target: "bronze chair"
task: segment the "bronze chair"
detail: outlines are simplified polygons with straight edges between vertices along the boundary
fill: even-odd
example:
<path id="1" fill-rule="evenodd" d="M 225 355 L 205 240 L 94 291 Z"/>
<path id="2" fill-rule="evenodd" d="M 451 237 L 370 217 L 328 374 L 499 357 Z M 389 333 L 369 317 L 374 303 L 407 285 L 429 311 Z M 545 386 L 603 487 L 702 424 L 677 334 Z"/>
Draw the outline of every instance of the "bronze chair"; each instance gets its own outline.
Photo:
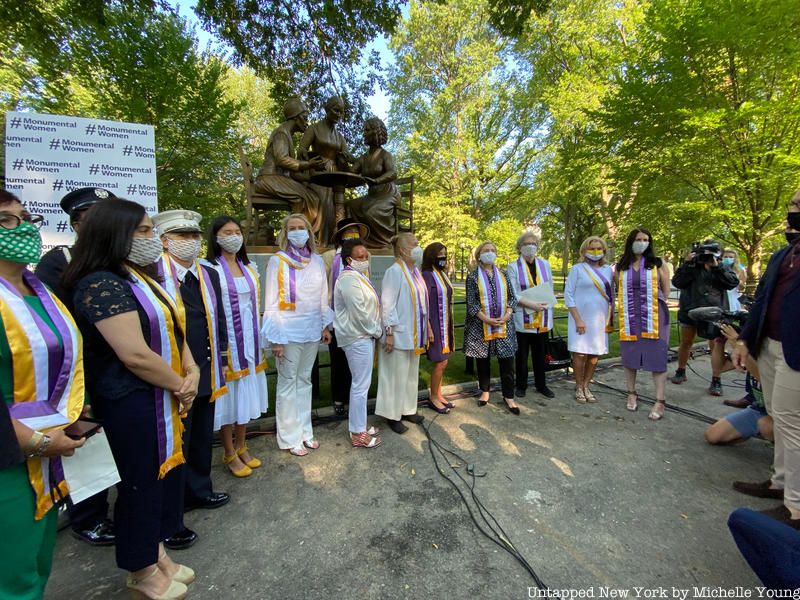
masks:
<path id="1" fill-rule="evenodd" d="M 410 232 L 414 232 L 413 219 L 413 208 L 414 176 L 399 178 L 394 182 L 400 191 L 400 200 L 398 204 L 395 208 L 395 233 Z"/>
<path id="2" fill-rule="evenodd" d="M 254 186 L 253 164 L 240 146 L 239 155 L 244 182 L 247 202 L 245 236 L 245 244 L 252 245 L 256 243 L 260 225 L 260 213 L 276 211 L 291 211 L 291 205 L 288 201 L 263 195 L 255 191 Z M 250 240 L 251 235 L 255 238 Z"/>

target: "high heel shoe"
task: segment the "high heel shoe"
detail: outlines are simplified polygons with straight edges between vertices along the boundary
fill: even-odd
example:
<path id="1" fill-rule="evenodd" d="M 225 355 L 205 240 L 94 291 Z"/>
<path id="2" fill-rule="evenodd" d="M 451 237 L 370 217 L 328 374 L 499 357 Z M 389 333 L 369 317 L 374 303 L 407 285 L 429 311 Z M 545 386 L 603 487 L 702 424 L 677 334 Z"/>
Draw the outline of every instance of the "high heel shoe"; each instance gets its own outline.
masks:
<path id="1" fill-rule="evenodd" d="M 251 456 L 251 460 L 247 461 L 242 460 L 246 466 L 251 469 L 255 469 L 261 467 L 263 463 L 258 459 Z M 248 449 L 247 445 L 245 445 L 243 447 L 237 450 L 237 454 L 240 458 Z"/>
<path id="2" fill-rule="evenodd" d="M 228 467 L 228 469 L 233 476 L 240 478 L 249 477 L 252 473 L 252 469 L 245 464 L 240 470 L 236 471 Z M 222 460 L 223 464 L 228 465 L 235 459 L 238 457 L 238 453 L 236 452 L 231 455 L 224 455 Z"/>
<path id="3" fill-rule="evenodd" d="M 450 412 L 450 408 L 446 406 L 444 406 L 440 408 L 436 406 L 433 402 L 429 400 L 427 404 L 429 408 L 435 411 L 440 414 L 447 414 Z"/>
<path id="4" fill-rule="evenodd" d="M 506 407 L 511 413 L 515 415 L 519 415 L 520 414 L 520 410 L 518 406 L 511 406 L 509 403 L 509 399 L 504 398 L 504 402 L 506 406 Z"/>
<path id="5" fill-rule="evenodd" d="M 181 583 L 187 586 L 195 581 L 196 576 L 194 571 L 186 565 L 175 563 L 178 568 L 175 574 L 170 577 L 167 573 L 162 570 L 162 572 L 173 580 Z M 166 557 L 166 552 L 159 557 L 159 561 Z"/>
<path id="6" fill-rule="evenodd" d="M 134 578 L 132 574 L 129 574 L 126 581 L 126 585 L 130 592 L 132 598 L 136 600 L 183 600 L 188 595 L 188 589 L 186 585 L 176 580 L 172 579 L 168 588 L 160 594 L 154 595 L 150 592 L 142 588 L 141 584 L 149 579 L 159 572 L 159 568 L 156 565 L 151 573 L 139 579 Z"/>
<path id="7" fill-rule="evenodd" d="M 482 407 L 487 405 L 489 401 L 489 400 L 488 396 L 486 399 L 479 399 L 478 402 L 478 406 Z"/>
<path id="8" fill-rule="evenodd" d="M 627 401 L 626 406 L 627 410 L 633 412 L 638 410 L 638 394 L 634 391 L 628 391 L 627 396 Z"/>

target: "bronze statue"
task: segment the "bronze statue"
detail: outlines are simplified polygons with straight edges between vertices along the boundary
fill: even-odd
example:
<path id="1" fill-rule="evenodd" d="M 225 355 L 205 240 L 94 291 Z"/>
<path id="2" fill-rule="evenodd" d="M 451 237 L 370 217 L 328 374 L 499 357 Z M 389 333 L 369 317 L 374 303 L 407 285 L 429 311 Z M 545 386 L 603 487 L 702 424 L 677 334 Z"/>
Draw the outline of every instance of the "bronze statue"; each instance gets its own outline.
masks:
<path id="1" fill-rule="evenodd" d="M 309 180 L 309 171 L 324 167 L 324 160 L 318 157 L 308 160 L 298 160 L 295 153 L 293 133 L 307 131 L 309 110 L 299 98 L 294 98 L 287 101 L 284 106 L 284 116 L 286 120 L 271 133 L 266 151 L 263 165 L 254 182 L 255 191 L 266 196 L 291 201 L 293 212 L 304 214 L 312 225 L 315 234 L 325 227 L 326 213 L 321 207 L 321 199 L 309 185 L 303 182 Z"/>
<path id="2" fill-rule="evenodd" d="M 300 141 L 299 153 L 300 157 L 306 159 L 310 156 L 314 155 L 323 161 L 323 166 L 315 168 L 326 171 L 350 171 L 349 167 L 355 160 L 348 150 L 344 136 L 336 130 L 336 124 L 342 120 L 345 110 L 345 103 L 341 97 L 333 96 L 327 100 L 324 106 L 325 112 L 325 118 L 312 124 L 306 130 Z M 320 199 L 320 210 L 324 214 L 320 239 L 326 242 L 331 241 L 335 223 L 345 217 L 343 201 L 335 202 L 332 188 L 311 184 L 310 188 L 314 190 Z"/>
<path id="3" fill-rule="evenodd" d="M 398 178 L 393 155 L 382 147 L 388 141 L 388 133 L 385 125 L 381 119 L 375 117 L 367 120 L 364 125 L 364 142 L 368 147 L 368 151 L 356 161 L 352 170 L 364 176 L 368 184 L 368 194 L 352 200 L 349 204 L 351 215 L 356 221 L 366 224 L 370 230 L 370 236 L 366 243 L 369 248 L 381 248 L 390 245 L 390 238 L 395 235 L 395 208 L 400 200 L 400 192 L 393 182 Z"/>

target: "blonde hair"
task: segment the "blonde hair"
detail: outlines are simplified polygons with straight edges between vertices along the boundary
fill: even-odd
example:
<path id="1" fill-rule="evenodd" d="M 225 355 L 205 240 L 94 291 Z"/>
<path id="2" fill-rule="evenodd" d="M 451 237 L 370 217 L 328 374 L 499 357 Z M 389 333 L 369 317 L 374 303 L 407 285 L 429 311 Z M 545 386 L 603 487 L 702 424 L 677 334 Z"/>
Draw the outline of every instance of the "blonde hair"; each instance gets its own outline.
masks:
<path id="1" fill-rule="evenodd" d="M 586 262 L 585 254 L 587 251 L 590 244 L 594 242 L 600 242 L 604 254 L 603 258 L 595 263 L 599 266 L 603 266 L 605 264 L 608 251 L 607 242 L 598 236 L 590 236 L 583 241 L 579 249 L 580 256 L 578 262 Z"/>
<path id="2" fill-rule="evenodd" d="M 401 246 L 405 245 L 416 238 L 415 234 L 408 232 L 403 232 L 405 233 L 400 233 L 392 237 L 390 241 L 393 247 L 394 256 L 397 258 L 402 258 L 400 251 Z"/>
<path id="3" fill-rule="evenodd" d="M 484 241 L 476 247 L 473 253 L 473 259 L 477 267 L 480 263 L 480 254 L 482 253 L 482 249 L 486 246 L 490 244 L 496 247 L 496 244 L 493 242 L 488 240 Z"/>
<path id="4" fill-rule="evenodd" d="M 723 258 L 726 253 L 732 254 L 734 255 L 735 263 L 736 267 L 739 268 L 739 264 L 740 262 L 738 253 L 735 249 L 731 248 L 727 248 L 723 250 L 722 254 Z"/>
<path id="5" fill-rule="evenodd" d="M 526 230 L 517 239 L 515 247 L 518 254 L 521 253 L 521 248 L 524 244 L 523 241 L 529 238 L 532 238 L 536 241 L 534 242 L 537 246 L 541 241 L 541 234 L 540 234 L 533 230 Z"/>
<path id="6" fill-rule="evenodd" d="M 317 253 L 316 241 L 312 227 L 306 216 L 300 213 L 293 213 L 283 219 L 281 225 L 281 229 L 277 237 L 277 242 L 279 247 L 283 252 L 287 251 L 289 245 L 287 228 L 289 220 L 296 219 L 301 220 L 304 224 L 309 234 L 309 238 L 307 244 L 312 253 Z"/>

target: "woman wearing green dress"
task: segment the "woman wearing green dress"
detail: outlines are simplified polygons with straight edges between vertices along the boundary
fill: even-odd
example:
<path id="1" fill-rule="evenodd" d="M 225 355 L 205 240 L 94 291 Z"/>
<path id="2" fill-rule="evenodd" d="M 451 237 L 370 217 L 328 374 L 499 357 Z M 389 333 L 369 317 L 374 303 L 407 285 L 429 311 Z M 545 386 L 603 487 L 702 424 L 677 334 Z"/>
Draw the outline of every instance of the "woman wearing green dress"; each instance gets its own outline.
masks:
<path id="1" fill-rule="evenodd" d="M 83 408 L 84 388 L 81 339 L 77 327 L 63 304 L 26 268 L 28 264 L 38 262 L 41 249 L 41 239 L 38 228 L 43 217 L 29 214 L 16 196 L 0 189 L 0 362 L 0 391 L 18 447 L 26 459 L 22 463 L 12 441 L 4 438 L 0 469 L 0 555 L 0 597 L 21 600 L 42 598 L 50 571 L 57 527 L 57 511 L 53 506 L 69 494 L 60 457 L 72 455 L 84 440 L 74 441 L 64 434 L 63 428 L 77 419 Z"/>

